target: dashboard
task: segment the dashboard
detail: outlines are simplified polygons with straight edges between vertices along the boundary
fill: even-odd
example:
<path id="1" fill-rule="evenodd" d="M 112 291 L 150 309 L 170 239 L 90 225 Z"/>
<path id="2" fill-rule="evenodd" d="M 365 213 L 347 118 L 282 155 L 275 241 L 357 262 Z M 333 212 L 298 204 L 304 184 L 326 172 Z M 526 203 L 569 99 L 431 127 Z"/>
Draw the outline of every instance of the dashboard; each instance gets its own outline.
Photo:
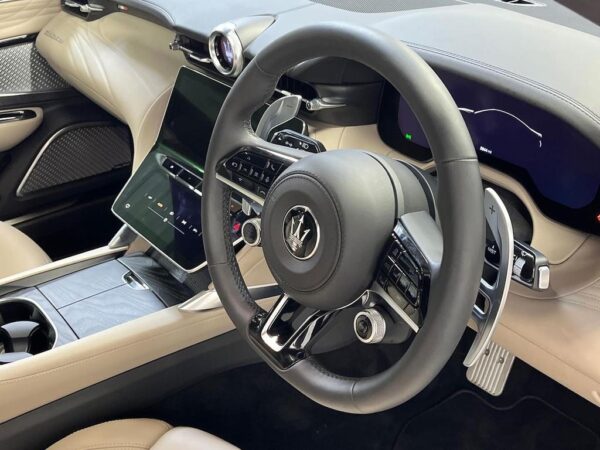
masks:
<path id="1" fill-rule="evenodd" d="M 593 222 L 600 211 L 597 201 L 584 205 L 592 196 L 600 141 L 600 85 L 597 81 L 600 27 L 564 13 L 556 2 L 548 1 L 545 8 L 522 8 L 491 0 L 486 5 L 442 0 L 417 2 L 387 2 L 389 11 L 350 11 L 307 0 L 192 2 L 185 0 L 124 0 L 118 4 L 108 0 L 97 0 L 106 6 L 105 13 L 91 13 L 85 21 L 64 11 L 38 35 L 37 44 L 40 52 L 69 83 L 130 125 L 134 137 L 136 159 L 176 187 L 166 192 L 173 197 L 180 185 L 201 201 L 201 191 L 170 176 L 155 155 L 168 152 L 165 145 L 159 149 L 155 133 L 160 127 L 169 93 L 181 65 L 208 70 L 208 39 L 215 26 L 239 17 L 271 17 L 269 24 L 256 39 L 244 42 L 243 55 L 246 63 L 272 42 L 288 32 L 316 22 L 337 20 L 371 27 L 411 46 L 444 80 L 469 123 L 468 113 L 478 119 L 470 125 L 482 166 L 482 178 L 515 194 L 531 215 L 532 235 L 522 239 L 547 255 L 552 271 L 551 288 L 541 293 L 513 284 L 495 339 L 523 360 L 599 405 L 600 376 L 597 311 L 600 243 Z M 320 99 L 327 109 L 302 111 L 313 135 L 329 148 L 363 148 L 416 163 L 431 171 L 430 152 L 416 121 L 400 103 L 401 99 L 371 72 L 347 62 L 314 61 L 289 70 L 283 89 L 311 100 Z M 186 148 L 177 150 L 170 144 L 175 163 L 202 179 L 202 159 L 189 160 Z M 487 134 L 486 123 L 494 113 L 502 127 Z M 541 150 L 535 134 L 519 127 L 521 121 L 543 136 Z M 394 136 L 377 133 L 386 117 Z M 186 49 L 169 48 L 170 43 L 183 36 Z M 364 0 L 364 8 L 376 10 L 380 2 Z M 491 108 L 506 111 L 520 120 L 499 112 L 474 113 Z M 545 160 L 523 158 L 543 153 Z M 551 162 L 555 172 L 539 167 Z M 572 199 L 564 197 L 570 190 L 578 190 Z M 166 254 L 172 254 L 165 244 L 158 244 Z M 525 136 L 513 146 L 515 136 Z M 137 165 L 140 177 L 146 170 Z M 514 132 L 505 137 L 504 128 Z M 536 152 L 526 152 L 537 144 Z"/>
<path id="2" fill-rule="evenodd" d="M 549 217 L 583 231 L 600 234 L 600 152 L 596 146 L 570 126 L 553 115 L 515 97 L 446 71 L 437 71 L 455 99 L 470 132 L 480 161 L 509 175 L 525 186 L 543 212 Z M 184 67 L 179 72 L 156 143 L 114 203 L 112 212 L 183 270 L 191 272 L 201 267 L 205 260 L 202 238 L 201 210 L 204 163 L 214 124 L 230 87 L 228 79 L 204 70 L 192 70 Z M 433 160 L 427 138 L 410 106 L 389 83 L 384 82 L 378 113 L 378 129 L 382 140 L 396 151 L 422 164 Z M 263 197 L 268 188 L 253 180 L 250 174 L 241 173 L 242 168 L 256 169 L 255 165 L 238 161 L 239 168 L 227 174 L 227 178 L 236 177 L 254 193 Z M 305 126 L 303 120 L 295 119 L 276 130 L 296 131 L 301 138 Z M 257 125 L 265 107 L 253 116 L 253 127 Z M 305 108 L 302 114 L 309 119 L 315 115 Z M 273 133 L 274 142 L 282 138 L 282 133 Z M 285 145 L 301 147 L 291 142 L 288 134 Z M 228 65 L 222 50 L 221 65 Z M 239 236 L 232 230 L 232 239 Z"/>
<path id="3" fill-rule="evenodd" d="M 168 199 L 175 198 L 180 185 L 201 201 L 202 191 L 174 178 L 160 163 L 157 136 L 170 92 L 181 65 L 210 71 L 208 41 L 214 28 L 228 21 L 243 26 L 239 18 L 262 17 L 257 37 L 243 41 L 243 59 L 246 64 L 270 43 L 289 32 L 317 22 L 340 21 L 370 27 L 410 46 L 441 75 L 469 123 L 468 113 L 478 119 L 469 125 L 481 160 L 483 180 L 514 194 L 529 215 L 530 232 L 519 238 L 547 255 L 552 273 L 551 288 L 540 293 L 513 283 L 495 339 L 522 359 L 598 405 L 600 376 L 597 311 L 600 239 L 591 235 L 599 203 L 584 205 L 593 194 L 593 171 L 598 169 L 597 153 L 600 148 L 600 85 L 597 81 L 600 27 L 568 13 L 552 0 L 543 8 L 518 7 L 493 0 L 468 3 L 449 0 L 386 2 L 386 11 L 379 11 L 381 1 L 363 0 L 361 12 L 334 7 L 335 1 L 288 0 L 200 2 L 181 0 L 123 0 L 117 4 L 109 0 L 93 2 L 105 5 L 105 12 L 91 12 L 85 19 L 64 10 L 37 37 L 38 50 L 68 82 L 128 124 L 135 139 L 136 176 L 153 167 L 151 176 L 168 180 Z M 362 67 L 345 62 L 315 61 L 291 68 L 281 88 L 315 103 L 320 110 L 302 111 L 313 135 L 329 148 L 361 148 L 413 162 L 423 168 L 434 172 L 426 139 L 419 140 L 419 128 L 394 91 L 388 91 L 382 79 Z M 202 179 L 200 149 L 190 161 L 188 150 L 171 143 L 173 162 Z M 560 157 L 559 161 L 546 158 L 534 168 L 535 161 L 519 158 L 541 154 Z M 386 117 L 397 140 L 378 133 Z M 487 121 L 494 113 L 502 127 L 487 134 Z M 231 52 L 225 47 L 219 50 L 226 67 Z M 165 243 L 155 242 L 163 253 L 175 256 Z M 476 111 L 499 109 L 519 118 L 519 123 L 504 113 Z M 118 199 L 126 202 L 131 189 L 131 183 Z M 535 133 L 527 133 L 530 128 L 543 136 L 541 150 Z M 552 162 L 555 172 L 542 172 L 546 163 Z M 566 198 L 549 183 L 556 181 Z M 196 237 L 191 248 L 202 250 Z M 514 145 L 513 135 L 525 137 Z M 506 137 L 501 129 L 514 130 Z M 183 45 L 173 45 L 179 36 Z M 537 144 L 536 152 L 526 152 Z M 519 127 L 522 120 L 529 128 Z M 193 269 L 194 259 L 186 266 Z"/>
<path id="4" fill-rule="evenodd" d="M 583 231 L 600 234 L 600 149 L 575 129 L 555 116 L 515 97 L 498 91 L 484 85 L 448 72 L 438 70 L 438 74 L 449 90 L 461 112 L 471 135 L 480 161 L 509 175 L 525 186 L 543 212 L 549 217 Z M 408 104 L 392 86 L 387 84 L 383 95 L 378 126 L 381 137 L 392 148 L 420 162 L 430 161 L 432 156 L 427 139 L 415 115 Z"/>

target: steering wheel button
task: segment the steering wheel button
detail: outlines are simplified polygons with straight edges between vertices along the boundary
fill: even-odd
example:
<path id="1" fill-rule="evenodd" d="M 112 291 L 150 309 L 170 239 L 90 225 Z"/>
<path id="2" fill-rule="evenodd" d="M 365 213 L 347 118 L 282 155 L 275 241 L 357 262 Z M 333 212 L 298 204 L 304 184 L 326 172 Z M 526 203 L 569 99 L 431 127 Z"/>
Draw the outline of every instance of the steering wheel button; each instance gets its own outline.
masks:
<path id="1" fill-rule="evenodd" d="M 402 253 L 402 248 L 399 242 L 395 241 L 394 241 L 390 249 L 389 253 L 390 257 L 394 260 L 398 260 L 398 259 Z"/>
<path id="2" fill-rule="evenodd" d="M 382 269 L 385 274 L 389 274 L 393 266 L 394 265 L 392 260 L 388 257 L 386 257 L 383 263 L 382 268 Z"/>
<path id="3" fill-rule="evenodd" d="M 256 194 L 263 198 L 266 198 L 268 190 L 267 188 L 259 185 L 259 186 L 256 187 Z"/>
<path id="4" fill-rule="evenodd" d="M 409 259 L 407 255 L 404 255 L 403 257 L 397 260 L 397 263 L 402 269 L 409 277 L 412 277 L 414 270 L 414 268 Z"/>
<path id="5" fill-rule="evenodd" d="M 239 173 L 246 176 L 249 176 L 251 172 L 254 169 L 248 164 L 244 163 L 240 165 Z"/>
<path id="6" fill-rule="evenodd" d="M 255 168 L 251 167 L 249 170 L 249 177 L 253 180 L 259 182 L 262 180 L 262 172 L 258 170 Z"/>
<path id="7" fill-rule="evenodd" d="M 393 265 L 390 272 L 390 279 L 395 283 L 398 281 L 401 276 L 402 275 L 403 275 L 400 269 L 395 265 Z"/>
<path id="8" fill-rule="evenodd" d="M 242 160 L 246 162 L 256 166 L 262 169 L 267 167 L 268 160 L 265 158 L 256 154 L 249 152 L 245 152 L 240 155 L 240 156 Z"/>
<path id="9" fill-rule="evenodd" d="M 494 241 L 490 241 L 488 240 L 486 245 L 485 252 L 485 257 L 489 263 L 496 265 L 499 263 L 500 256 L 499 249 L 497 245 Z"/>
<path id="10" fill-rule="evenodd" d="M 399 277 L 397 285 L 402 292 L 406 291 L 411 282 L 410 281 L 408 277 L 404 274 L 403 274 Z"/>
<path id="11" fill-rule="evenodd" d="M 406 291 L 408 298 L 411 303 L 415 304 L 417 300 L 418 291 L 416 286 L 415 285 L 411 283 Z"/>
<path id="12" fill-rule="evenodd" d="M 233 181 L 240 186 L 245 189 L 247 189 L 253 191 L 255 187 L 254 183 L 248 180 L 244 177 L 236 175 L 235 174 L 232 178 L 232 182 Z"/>
<path id="13" fill-rule="evenodd" d="M 387 290 L 388 283 L 388 279 L 386 275 L 382 272 L 379 272 L 376 280 L 381 286 L 383 288 Z"/>
<path id="14" fill-rule="evenodd" d="M 262 179 L 262 183 L 268 186 L 269 186 L 272 184 L 273 178 L 268 172 L 263 172 L 264 178 Z"/>
<path id="15" fill-rule="evenodd" d="M 239 161 L 236 159 L 230 159 L 225 163 L 225 167 L 230 170 L 234 172 L 236 172 L 239 170 L 240 166 L 240 161 Z"/>
<path id="16" fill-rule="evenodd" d="M 266 169 L 273 173 L 276 173 L 281 169 L 282 165 L 281 163 L 276 162 L 272 160 L 267 160 L 267 164 Z"/>

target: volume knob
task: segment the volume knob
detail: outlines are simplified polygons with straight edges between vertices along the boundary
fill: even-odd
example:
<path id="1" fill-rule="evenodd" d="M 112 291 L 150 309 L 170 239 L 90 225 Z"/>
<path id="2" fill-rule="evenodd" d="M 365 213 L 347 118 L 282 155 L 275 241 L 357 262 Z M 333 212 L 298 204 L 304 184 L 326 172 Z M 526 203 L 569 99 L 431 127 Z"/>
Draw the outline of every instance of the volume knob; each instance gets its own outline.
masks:
<path id="1" fill-rule="evenodd" d="M 365 343 L 373 344 L 381 342 L 385 336 L 386 330 L 386 321 L 379 311 L 373 308 L 369 308 L 359 312 L 355 317 L 354 322 L 354 327 L 355 333 L 359 340 Z"/>

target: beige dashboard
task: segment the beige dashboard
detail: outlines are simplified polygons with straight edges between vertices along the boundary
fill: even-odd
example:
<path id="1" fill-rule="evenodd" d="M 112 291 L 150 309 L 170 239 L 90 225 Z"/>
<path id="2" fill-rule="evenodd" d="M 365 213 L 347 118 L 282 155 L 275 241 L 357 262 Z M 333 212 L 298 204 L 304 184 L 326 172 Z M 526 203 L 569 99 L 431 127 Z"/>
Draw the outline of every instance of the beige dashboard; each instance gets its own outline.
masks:
<path id="1" fill-rule="evenodd" d="M 547 255 L 551 264 L 551 288 L 546 292 L 538 293 L 513 284 L 507 306 L 494 338 L 520 358 L 590 401 L 600 404 L 600 239 L 573 230 L 550 220 L 542 215 L 525 189 L 511 178 L 483 165 L 481 171 L 484 178 L 515 193 L 528 208 L 533 220 L 533 246 Z M 136 168 L 153 145 L 179 68 L 187 63 L 181 53 L 168 50 L 175 33 L 152 23 L 121 13 L 112 14 L 94 22 L 88 22 L 60 12 L 41 32 L 37 40 L 38 48 L 54 69 L 80 91 L 130 126 L 134 139 Z M 222 311 L 195 318 L 181 316 L 181 312 L 167 310 L 152 317 L 143 318 L 96 336 L 92 336 L 39 356 L 37 367 L 27 367 L 27 361 L 2 369 L 0 376 L 0 395 L 9 395 L 15 407 L 0 414 L 0 422 L 41 405 L 22 398 L 16 398 L 14 392 L 29 390 L 10 388 L 16 384 L 35 386 L 42 377 L 51 376 L 51 385 L 43 398 L 45 403 L 196 342 L 214 335 L 218 330 L 210 324 L 219 317 L 219 333 L 232 328 Z M 361 148 L 405 159 L 382 142 L 375 126 L 337 128 L 311 123 L 311 133 L 329 148 Z M 148 327 L 155 326 L 160 319 L 161 333 L 173 333 L 169 344 L 144 353 L 143 359 L 133 360 L 126 356 L 148 336 Z M 119 356 L 107 367 L 98 346 Z M 63 380 L 70 380 L 67 387 Z M 178 332 L 176 327 L 185 326 Z"/>

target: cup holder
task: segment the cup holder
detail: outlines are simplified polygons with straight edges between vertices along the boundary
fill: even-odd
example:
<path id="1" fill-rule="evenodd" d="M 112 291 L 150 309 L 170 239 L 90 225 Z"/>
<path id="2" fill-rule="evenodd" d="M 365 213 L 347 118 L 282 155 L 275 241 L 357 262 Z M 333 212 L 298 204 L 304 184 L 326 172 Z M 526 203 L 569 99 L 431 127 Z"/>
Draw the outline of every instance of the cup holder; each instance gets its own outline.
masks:
<path id="1" fill-rule="evenodd" d="M 6 364 L 38 354 L 53 348 L 56 342 L 57 334 L 55 326 L 38 305 L 32 300 L 21 298 L 8 298 L 0 300 L 0 365 Z"/>

